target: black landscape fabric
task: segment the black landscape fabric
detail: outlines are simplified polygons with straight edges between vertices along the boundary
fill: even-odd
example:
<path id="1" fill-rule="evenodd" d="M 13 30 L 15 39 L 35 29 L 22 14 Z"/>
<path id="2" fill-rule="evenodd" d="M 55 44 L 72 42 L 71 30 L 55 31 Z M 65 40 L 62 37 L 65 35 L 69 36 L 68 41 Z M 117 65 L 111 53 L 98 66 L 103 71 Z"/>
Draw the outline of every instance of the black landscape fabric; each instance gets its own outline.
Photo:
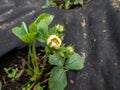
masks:
<path id="1" fill-rule="evenodd" d="M 79 9 L 65 10 L 61 10 L 53 8 L 43 9 L 41 7 L 45 1 L 46 0 L 0 0 L 0 56 L 1 56 L 6 53 L 15 48 L 20 48 L 24 46 L 24 44 L 17 38 L 12 34 L 11 29 L 17 25 L 20 25 L 20 22 L 24 21 L 28 24 L 29 24 L 33 21 L 34 21 L 37 16 L 42 13 L 49 13 L 55 15 L 55 18 L 51 25 L 52 26 L 58 23 L 64 24 L 66 29 L 65 34 L 65 38 L 64 42 L 68 44 L 68 45 L 71 44 L 75 46 L 75 50 L 84 58 L 85 62 L 85 66 L 83 70 L 79 71 L 70 71 L 67 73 L 68 77 L 68 83 L 69 83 L 66 89 L 64 90 L 120 90 L 120 13 L 115 11 L 115 9 L 111 6 L 111 2 L 108 0 L 90 0 L 86 5 Z"/>

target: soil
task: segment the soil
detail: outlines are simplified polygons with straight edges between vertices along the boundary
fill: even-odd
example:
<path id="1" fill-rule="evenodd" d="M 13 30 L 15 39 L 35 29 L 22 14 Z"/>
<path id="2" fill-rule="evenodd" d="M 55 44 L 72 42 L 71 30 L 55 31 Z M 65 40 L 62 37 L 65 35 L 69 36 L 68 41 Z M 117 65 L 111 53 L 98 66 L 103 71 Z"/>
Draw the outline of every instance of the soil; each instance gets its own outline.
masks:
<path id="1" fill-rule="evenodd" d="M 0 73 L 1 71 L 0 76 L 0 80 L 2 83 L 2 90 L 18 90 L 18 88 L 19 88 L 26 83 L 29 79 L 29 77 L 23 69 L 23 66 L 24 68 L 27 62 L 27 51 L 28 51 L 27 47 L 25 48 L 24 48 L 20 50 L 15 49 L 2 56 L 0 59 L 1 60 L 0 69 Z M 18 75 L 18 77 L 20 77 L 13 82 L 9 77 L 8 79 L 7 75 L 4 70 L 5 66 L 7 68 L 11 67 L 9 68 L 16 68 L 17 66 L 18 70 L 19 68 Z M 38 47 L 37 50 L 37 56 L 38 62 L 41 67 L 42 64 L 42 59 L 44 56 L 44 54 L 43 47 Z M 41 83 L 47 85 L 48 79 L 47 81 L 47 77 L 44 77 L 40 80 L 39 80 Z M 49 72 L 50 70 L 48 69 L 46 70 L 45 70 L 44 74 Z M 47 86 L 46 89 L 47 90 Z"/>
<path id="2" fill-rule="evenodd" d="M 23 81 L 25 78 L 23 80 L 19 79 L 20 80 L 14 83 L 12 83 L 11 79 L 8 78 L 4 70 L 5 66 L 6 68 L 10 67 L 13 68 L 18 67 L 19 69 L 20 70 L 21 70 L 22 62 L 21 58 L 22 60 L 23 56 L 25 58 L 27 54 L 26 50 L 27 51 L 28 50 L 23 49 L 25 50 L 18 50 L 18 51 L 15 49 L 13 50 L 8 53 L 4 55 L 0 58 L 1 59 L 1 63 L 0 68 L 1 66 L 0 70 L 1 74 L 0 72 L 0 82 L 1 80 L 3 85 L 1 86 L 3 86 L 2 89 L 5 90 L 15 90 L 20 86 L 20 82 L 22 85 Z"/>

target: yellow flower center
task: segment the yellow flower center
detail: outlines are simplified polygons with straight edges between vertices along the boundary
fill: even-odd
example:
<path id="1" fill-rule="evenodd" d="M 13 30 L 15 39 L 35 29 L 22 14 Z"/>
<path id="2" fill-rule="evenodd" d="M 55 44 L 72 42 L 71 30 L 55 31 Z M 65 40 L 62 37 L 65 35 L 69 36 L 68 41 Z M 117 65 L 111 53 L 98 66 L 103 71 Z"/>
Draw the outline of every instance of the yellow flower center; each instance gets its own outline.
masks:
<path id="1" fill-rule="evenodd" d="M 54 37 L 51 41 L 55 43 L 57 44 L 55 45 L 59 45 L 60 44 L 58 40 L 55 38 Z"/>

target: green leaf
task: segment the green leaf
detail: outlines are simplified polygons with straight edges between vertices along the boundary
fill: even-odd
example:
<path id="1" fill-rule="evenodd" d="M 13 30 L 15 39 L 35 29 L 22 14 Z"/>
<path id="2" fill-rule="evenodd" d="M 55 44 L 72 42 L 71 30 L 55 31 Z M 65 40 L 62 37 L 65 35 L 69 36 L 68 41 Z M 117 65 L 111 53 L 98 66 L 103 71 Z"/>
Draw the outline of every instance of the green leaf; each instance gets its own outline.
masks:
<path id="1" fill-rule="evenodd" d="M 50 0 L 46 0 L 45 6 L 44 4 L 42 7 L 43 8 L 47 8 L 51 6 L 51 1 Z"/>
<path id="2" fill-rule="evenodd" d="M 56 3 L 52 0 L 46 0 L 45 6 L 44 4 L 42 7 L 42 8 L 55 7 L 56 7 Z"/>
<path id="3" fill-rule="evenodd" d="M 18 72 L 18 68 L 14 68 L 16 69 L 12 69 L 12 76 L 15 78 L 17 78 Z"/>
<path id="4" fill-rule="evenodd" d="M 81 58 L 79 54 L 74 53 L 74 54 L 70 56 L 67 60 L 65 64 L 65 68 L 67 69 L 74 70 L 78 70 L 83 68 L 84 66 L 84 62 L 82 58 Z"/>
<path id="5" fill-rule="evenodd" d="M 55 2 L 51 1 L 51 7 L 56 7 L 57 5 Z"/>
<path id="6" fill-rule="evenodd" d="M 36 28 L 35 24 L 30 25 L 30 34 L 28 31 L 26 24 L 23 22 L 21 26 L 22 27 L 16 27 L 12 29 L 12 31 L 18 38 L 19 36 L 19 40 L 20 38 L 23 42 L 28 43 L 33 43 L 35 41 L 36 37 L 36 33 L 37 34 L 35 27 Z"/>
<path id="7" fill-rule="evenodd" d="M 69 9 L 72 3 L 71 4 L 70 0 L 67 0 L 65 3 L 65 9 Z"/>
<path id="8" fill-rule="evenodd" d="M 77 5 L 75 4 L 79 4 L 83 5 L 84 1 L 85 0 L 74 0 L 74 4 Z"/>
<path id="9" fill-rule="evenodd" d="M 42 42 L 45 42 L 48 36 L 48 25 L 42 22 L 38 24 L 38 30 L 37 39 Z"/>
<path id="10" fill-rule="evenodd" d="M 33 24 L 30 24 L 29 29 L 30 33 L 36 32 L 37 34 L 37 25 L 35 23 L 31 23 Z"/>
<path id="11" fill-rule="evenodd" d="M 44 13 L 42 14 L 36 19 L 34 23 L 37 24 L 39 24 L 41 22 L 46 24 L 49 25 L 52 21 L 54 17 L 53 15 Z"/>
<path id="12" fill-rule="evenodd" d="M 27 34 L 25 30 L 19 27 L 16 27 L 12 29 L 12 32 L 19 38 L 21 38 L 23 35 Z"/>
<path id="13" fill-rule="evenodd" d="M 8 74 L 10 69 L 11 68 L 6 68 L 5 66 L 4 70 L 6 74 Z"/>
<path id="14" fill-rule="evenodd" d="M 49 82 L 49 86 L 50 90 L 64 90 L 64 89 L 67 85 L 67 80 L 65 70 L 59 67 L 54 67 L 51 72 Z"/>
<path id="15" fill-rule="evenodd" d="M 20 38 L 23 42 L 24 40 L 21 38 L 24 37 L 27 33 L 28 35 L 28 32 L 26 24 L 23 22 L 22 21 L 21 27 L 16 27 L 12 29 L 12 31 L 18 38 L 19 36 L 19 40 Z"/>
<path id="16" fill-rule="evenodd" d="M 26 31 L 27 34 L 28 32 L 27 25 L 24 23 L 26 22 L 22 22 L 22 24 L 21 29 Z"/>
<path id="17" fill-rule="evenodd" d="M 2 90 L 2 84 L 0 80 L 0 90 Z"/>
<path id="18" fill-rule="evenodd" d="M 10 72 L 7 76 L 10 78 L 13 78 L 13 76 Z"/>
<path id="19" fill-rule="evenodd" d="M 52 65 L 63 66 L 63 65 L 65 61 L 65 59 L 61 57 L 57 54 L 52 54 L 54 55 L 50 55 L 49 58 L 49 63 Z"/>

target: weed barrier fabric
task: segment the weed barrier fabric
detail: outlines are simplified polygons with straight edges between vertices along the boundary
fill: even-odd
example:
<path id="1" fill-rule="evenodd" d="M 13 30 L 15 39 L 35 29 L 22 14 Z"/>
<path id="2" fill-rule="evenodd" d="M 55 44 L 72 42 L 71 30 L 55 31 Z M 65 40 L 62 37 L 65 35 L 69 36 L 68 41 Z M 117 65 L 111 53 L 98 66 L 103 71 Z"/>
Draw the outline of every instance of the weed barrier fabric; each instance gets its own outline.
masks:
<path id="1" fill-rule="evenodd" d="M 64 10 L 59 10 L 54 8 L 42 9 L 41 8 L 41 7 L 44 2 L 44 0 L 10 0 L 1 0 L 0 3 L 0 56 L 1 56 L 6 53 L 15 48 L 20 48 L 24 46 L 23 43 L 12 34 L 11 30 L 14 26 L 19 25 L 20 25 L 20 22 L 24 21 L 28 24 L 29 24 L 33 21 L 34 21 L 37 16 L 42 13 L 49 13 L 55 15 L 55 18 L 51 25 L 52 26 L 55 24 L 60 23 L 65 25 L 65 30 L 66 28 L 64 42 L 68 44 L 71 44 L 75 46 L 75 50 L 85 59 L 85 66 L 83 70 L 79 71 L 70 71 L 67 73 L 68 77 L 68 85 L 65 90 L 119 90 L 120 88 L 120 35 L 120 13 L 117 13 L 113 8 L 108 0 L 93 0 L 81 8 L 80 9 Z"/>

